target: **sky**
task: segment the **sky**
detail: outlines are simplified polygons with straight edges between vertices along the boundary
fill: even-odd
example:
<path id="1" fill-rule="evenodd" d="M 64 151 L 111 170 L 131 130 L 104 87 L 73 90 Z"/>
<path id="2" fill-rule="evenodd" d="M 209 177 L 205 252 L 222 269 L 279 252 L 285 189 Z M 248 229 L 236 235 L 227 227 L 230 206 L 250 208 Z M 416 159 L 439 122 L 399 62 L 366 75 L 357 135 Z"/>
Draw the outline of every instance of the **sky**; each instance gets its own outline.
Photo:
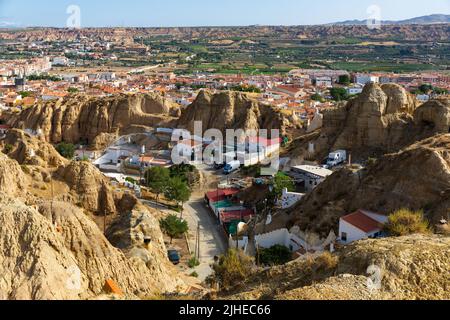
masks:
<path id="1" fill-rule="evenodd" d="M 380 9 L 380 20 L 399 20 L 436 13 L 443 14 L 450 14 L 450 0 L 297 0 L 142 0 L 0 0 L 0 27 L 19 27 L 40 26 L 67 27 L 68 20 L 74 22 L 72 12 L 67 14 L 67 10 L 70 5 L 75 5 L 79 7 L 80 11 L 79 19 L 81 27 L 118 27 L 123 26 L 148 27 L 193 26 L 280 25 L 301 25 L 322 24 L 346 20 L 371 18 L 368 8 L 376 4 Z"/>

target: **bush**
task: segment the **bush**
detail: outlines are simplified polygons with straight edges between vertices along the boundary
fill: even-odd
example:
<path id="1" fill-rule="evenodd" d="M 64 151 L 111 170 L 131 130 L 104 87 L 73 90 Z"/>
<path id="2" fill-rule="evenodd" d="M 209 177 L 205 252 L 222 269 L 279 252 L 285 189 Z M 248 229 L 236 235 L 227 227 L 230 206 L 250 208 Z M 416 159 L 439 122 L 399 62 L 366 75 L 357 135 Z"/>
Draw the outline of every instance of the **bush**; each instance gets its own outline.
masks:
<path id="1" fill-rule="evenodd" d="M 22 171 L 26 174 L 31 174 L 31 172 L 29 168 L 27 168 L 29 167 L 25 165 L 21 165 L 21 167 Z"/>
<path id="2" fill-rule="evenodd" d="M 13 145 L 9 144 L 6 144 L 4 147 L 4 152 L 5 154 L 9 154 L 13 149 L 14 148 Z"/>
<path id="3" fill-rule="evenodd" d="M 69 143 L 61 142 L 56 147 L 56 149 L 60 155 L 69 160 L 73 158 L 75 154 L 75 147 L 73 144 Z"/>
<path id="4" fill-rule="evenodd" d="M 195 272 L 195 271 L 191 273 L 190 276 L 193 277 L 198 278 L 198 276 L 199 276 L 197 272 Z"/>
<path id="5" fill-rule="evenodd" d="M 194 268 L 200 265 L 200 264 L 199 260 L 195 257 L 192 257 L 188 262 L 189 269 L 190 268 Z"/>
<path id="6" fill-rule="evenodd" d="M 137 184 L 137 181 L 131 177 L 126 177 L 125 180 L 126 181 L 132 184 Z"/>
<path id="7" fill-rule="evenodd" d="M 403 236 L 413 234 L 426 234 L 430 232 L 429 223 L 425 219 L 422 211 L 413 211 L 406 209 L 400 209 L 389 216 L 388 221 L 385 226 L 385 230 L 392 236 Z"/>
<path id="8" fill-rule="evenodd" d="M 251 275 L 254 264 L 252 258 L 246 255 L 240 250 L 231 249 L 225 254 L 220 257 L 218 263 L 213 265 L 214 275 L 210 276 L 207 280 L 210 284 L 219 283 L 223 289 L 228 289 L 237 284 L 241 283 L 245 280 Z"/>
<path id="9" fill-rule="evenodd" d="M 280 245 L 275 245 L 270 248 L 266 249 L 261 249 L 259 253 L 259 262 L 264 265 L 281 265 L 286 263 L 290 261 L 292 256 L 292 255 L 291 251 L 287 247 Z"/>

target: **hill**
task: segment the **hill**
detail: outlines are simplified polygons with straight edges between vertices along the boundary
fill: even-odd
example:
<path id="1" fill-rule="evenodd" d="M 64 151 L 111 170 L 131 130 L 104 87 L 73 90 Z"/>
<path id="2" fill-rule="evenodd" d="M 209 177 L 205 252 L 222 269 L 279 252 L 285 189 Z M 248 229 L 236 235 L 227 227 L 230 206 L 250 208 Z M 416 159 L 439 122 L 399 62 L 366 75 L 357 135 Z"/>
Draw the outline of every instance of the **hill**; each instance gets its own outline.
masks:
<path id="1" fill-rule="evenodd" d="M 431 15 L 421 16 L 403 20 L 396 21 L 388 20 L 381 21 L 381 25 L 415 25 L 438 24 L 445 24 L 450 23 L 450 15 L 440 14 L 433 14 Z M 341 25 L 345 26 L 354 25 L 367 25 L 368 20 L 348 20 L 346 21 L 339 22 L 328 24 L 331 25 Z"/>
<path id="2" fill-rule="evenodd" d="M 83 143 L 92 144 L 96 142 L 96 138 L 102 134 L 111 134 L 115 135 L 141 132 L 158 124 L 170 122 L 174 120 L 172 116 L 176 111 L 170 103 L 159 94 L 152 93 L 150 94 L 142 94 L 128 95 L 124 94 L 101 98 L 91 98 L 81 94 L 53 101 L 41 102 L 31 108 L 24 110 L 19 114 L 11 117 L 8 122 L 12 127 L 24 130 L 28 129 L 41 132 L 47 142 L 56 143 L 63 141 L 67 143 Z"/>
<path id="3" fill-rule="evenodd" d="M 220 294 L 218 298 L 225 299 L 260 300 L 267 299 L 292 300 L 409 300 L 423 299 L 437 300 L 450 298 L 448 287 L 450 283 L 447 267 L 450 263 L 450 237 L 412 235 L 407 237 L 370 240 L 364 240 L 353 244 L 333 254 L 325 254 L 307 255 L 285 265 L 273 267 L 265 270 L 259 270 L 242 283 L 231 290 Z M 370 275 L 373 284 L 380 284 L 380 288 L 368 285 L 368 271 L 371 265 L 380 271 L 379 283 L 376 277 Z"/>

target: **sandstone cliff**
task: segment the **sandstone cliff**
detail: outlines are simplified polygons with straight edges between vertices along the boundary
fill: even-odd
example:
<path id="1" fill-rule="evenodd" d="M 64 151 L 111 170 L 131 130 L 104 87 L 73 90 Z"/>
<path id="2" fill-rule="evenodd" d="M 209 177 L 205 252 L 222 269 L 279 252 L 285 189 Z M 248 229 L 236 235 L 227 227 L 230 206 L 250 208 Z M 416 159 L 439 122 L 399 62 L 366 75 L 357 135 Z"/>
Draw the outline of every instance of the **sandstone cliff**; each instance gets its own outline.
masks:
<path id="1" fill-rule="evenodd" d="M 60 155 L 52 145 L 47 143 L 20 130 L 12 129 L 7 134 L 4 140 L 0 141 L 0 144 L 4 149 L 6 145 L 12 146 L 12 149 L 8 151 L 8 156 L 23 165 L 32 165 L 44 167 L 57 167 L 68 164 L 68 161 Z"/>
<path id="2" fill-rule="evenodd" d="M 86 142 L 91 145 L 99 134 L 124 134 L 144 131 L 145 129 L 161 123 L 172 122 L 173 107 L 170 102 L 158 94 L 152 94 L 118 95 L 102 98 L 90 98 L 84 95 L 69 96 L 63 99 L 39 103 L 35 106 L 25 110 L 20 114 L 9 119 L 9 124 L 14 128 L 35 130 L 40 132 L 48 142 L 57 143 L 64 141 L 70 143 Z"/>
<path id="3" fill-rule="evenodd" d="M 365 160 L 369 157 L 375 157 L 388 153 L 397 152 L 408 145 L 440 133 L 449 133 L 450 125 L 450 101 L 445 99 L 439 100 L 432 100 L 422 105 L 418 104 L 414 97 L 407 92 L 403 87 L 393 84 L 380 85 L 371 83 L 365 86 L 362 94 L 346 103 L 341 104 L 334 108 L 323 111 L 323 127 L 315 133 L 302 137 L 295 142 L 291 153 L 291 157 L 311 157 L 320 161 L 332 151 L 343 149 L 352 154 L 354 160 Z M 309 143 L 313 143 L 316 152 L 312 155 L 307 152 Z"/>
<path id="4" fill-rule="evenodd" d="M 312 255 L 298 259 L 285 265 L 258 272 L 236 288 L 232 292 L 223 294 L 222 298 L 229 299 L 260 299 L 305 300 L 383 300 L 450 299 L 448 288 L 450 284 L 450 277 L 448 273 L 448 266 L 450 262 L 450 238 L 446 237 L 413 235 L 407 237 L 366 240 L 355 243 L 337 252 L 333 256 L 327 255 Z M 380 289 L 368 285 L 369 276 L 368 267 L 373 265 L 380 269 Z M 374 276 L 372 283 L 379 284 Z"/>
<path id="5" fill-rule="evenodd" d="M 13 144 L 8 157 L 0 152 L 0 246 L 0 299 L 90 299 L 105 293 L 104 287 L 106 280 L 114 280 L 127 298 L 150 297 L 163 293 L 181 292 L 187 289 L 186 280 L 168 261 L 166 249 L 157 218 L 158 211 L 151 212 L 130 195 L 114 193 L 108 181 L 97 168 L 86 162 L 69 162 L 61 158 L 52 146 L 19 130 L 12 130 L 5 139 Z M 104 236 L 99 226 L 103 221 L 96 221 L 95 214 L 108 215 L 108 225 L 113 225 L 114 234 L 111 238 L 113 245 Z M 129 246 L 123 246 L 129 239 L 133 239 Z M 59 164 L 59 167 L 53 167 L 47 163 Z M 30 150 L 36 150 L 34 155 L 30 157 Z"/>
<path id="6" fill-rule="evenodd" d="M 396 210 L 404 207 L 417 210 L 424 210 L 431 223 L 436 223 L 443 217 L 447 217 L 450 200 L 450 134 L 445 134 L 432 137 L 412 145 L 397 153 L 389 154 L 382 157 L 365 169 L 347 167 L 333 174 L 311 193 L 304 197 L 300 203 L 289 211 L 293 217 L 293 221 L 303 230 L 309 230 L 317 232 L 324 236 L 328 235 L 330 229 L 336 230 L 340 216 L 362 209 L 372 210 L 384 214 L 389 214 Z"/>
<path id="7" fill-rule="evenodd" d="M 0 151 L 0 191 L 8 195 L 13 196 L 24 191 L 28 183 L 27 178 L 19 165 L 16 161 L 12 160 L 2 153 Z"/>
<path id="8" fill-rule="evenodd" d="M 95 214 L 108 215 L 115 213 L 116 211 L 114 199 L 111 187 L 107 178 L 95 167 L 91 163 L 85 162 L 79 162 L 73 161 L 66 166 L 60 168 L 56 174 L 57 178 L 66 183 L 74 200 L 87 210 Z"/>
<path id="9" fill-rule="evenodd" d="M 45 202 L 39 205 L 37 210 L 3 194 L 0 198 L 0 233 L 4 236 L 0 237 L 0 272 L 2 276 L 0 283 L 0 299 L 36 299 L 40 300 L 57 299 L 88 299 L 104 293 L 105 282 L 110 279 L 116 282 L 125 295 L 131 297 L 146 296 L 161 292 L 171 292 L 184 285 L 167 261 L 159 254 L 163 249 L 158 247 L 159 243 L 155 242 L 154 248 L 148 249 L 155 258 L 146 264 L 140 259 L 128 258 L 119 250 L 113 247 L 102 234 L 96 225 L 79 209 L 65 203 L 56 202 L 51 206 Z"/>
<path id="10" fill-rule="evenodd" d="M 194 133 L 194 121 L 201 121 L 204 131 L 211 128 L 219 130 L 223 132 L 227 129 L 259 130 L 260 129 L 280 129 L 283 134 L 289 122 L 283 115 L 272 107 L 260 104 L 258 101 L 252 98 L 248 94 L 237 92 L 222 92 L 214 94 L 208 91 L 201 91 L 194 102 L 182 111 L 178 124 L 179 128 L 185 128 Z"/>

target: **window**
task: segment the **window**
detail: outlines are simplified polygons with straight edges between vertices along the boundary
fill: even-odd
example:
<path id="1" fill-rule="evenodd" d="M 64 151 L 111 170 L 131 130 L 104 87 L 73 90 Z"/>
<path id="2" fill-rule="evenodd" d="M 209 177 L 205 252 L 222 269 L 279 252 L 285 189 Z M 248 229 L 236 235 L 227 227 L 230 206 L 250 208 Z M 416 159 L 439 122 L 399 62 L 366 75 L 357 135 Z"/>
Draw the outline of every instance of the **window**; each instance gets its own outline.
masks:
<path id="1" fill-rule="evenodd" d="M 341 240 L 345 242 L 347 241 L 348 236 L 346 232 L 342 232 L 341 236 Z"/>

